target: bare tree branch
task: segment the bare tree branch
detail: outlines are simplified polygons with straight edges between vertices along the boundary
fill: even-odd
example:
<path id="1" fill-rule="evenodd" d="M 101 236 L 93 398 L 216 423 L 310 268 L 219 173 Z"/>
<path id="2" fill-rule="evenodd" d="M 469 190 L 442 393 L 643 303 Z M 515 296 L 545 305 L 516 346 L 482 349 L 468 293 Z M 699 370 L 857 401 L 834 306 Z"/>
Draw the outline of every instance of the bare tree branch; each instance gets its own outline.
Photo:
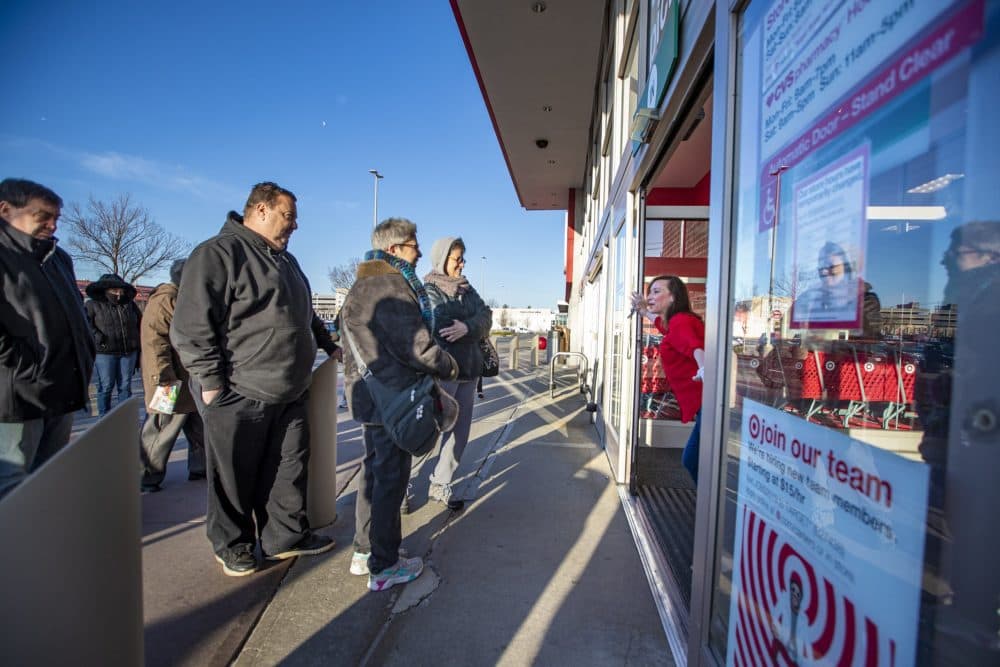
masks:
<path id="1" fill-rule="evenodd" d="M 334 267 L 328 269 L 328 275 L 332 289 L 335 290 L 339 288 L 350 289 L 356 279 L 357 267 L 362 262 L 360 258 L 354 257 L 345 264 Z"/>
<path id="2" fill-rule="evenodd" d="M 175 259 L 187 256 L 191 245 L 183 239 L 166 231 L 150 217 L 148 210 L 139 205 L 132 205 L 130 194 L 125 193 L 110 202 L 99 201 L 90 196 L 86 212 L 76 203 L 71 204 L 64 221 L 71 235 L 68 244 L 73 258 L 119 276 L 126 282 L 134 284 L 141 278 L 166 266 Z"/>

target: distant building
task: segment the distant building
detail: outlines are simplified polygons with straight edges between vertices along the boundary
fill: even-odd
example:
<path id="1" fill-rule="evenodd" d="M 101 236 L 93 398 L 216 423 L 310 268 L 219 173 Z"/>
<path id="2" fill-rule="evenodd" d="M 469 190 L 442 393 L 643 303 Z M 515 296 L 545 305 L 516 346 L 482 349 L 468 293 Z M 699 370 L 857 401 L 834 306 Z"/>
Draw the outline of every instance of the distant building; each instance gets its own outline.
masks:
<path id="1" fill-rule="evenodd" d="M 550 330 L 558 314 L 554 311 L 545 309 L 521 308 L 493 308 L 493 329 L 499 329 L 518 330 L 532 332 L 544 332 Z"/>
<path id="2" fill-rule="evenodd" d="M 151 293 L 155 290 L 155 286 L 133 285 L 137 292 L 135 300 L 140 309 L 144 309 Z M 86 287 L 94 281 L 84 280 L 77 280 L 77 287 L 82 297 L 86 300 L 88 296 L 86 293 Z"/>
<path id="3" fill-rule="evenodd" d="M 347 296 L 348 290 L 344 288 L 338 288 L 334 293 L 330 294 L 313 293 L 312 298 L 312 303 L 313 309 L 319 317 L 325 320 L 333 320 L 339 312 Z"/>

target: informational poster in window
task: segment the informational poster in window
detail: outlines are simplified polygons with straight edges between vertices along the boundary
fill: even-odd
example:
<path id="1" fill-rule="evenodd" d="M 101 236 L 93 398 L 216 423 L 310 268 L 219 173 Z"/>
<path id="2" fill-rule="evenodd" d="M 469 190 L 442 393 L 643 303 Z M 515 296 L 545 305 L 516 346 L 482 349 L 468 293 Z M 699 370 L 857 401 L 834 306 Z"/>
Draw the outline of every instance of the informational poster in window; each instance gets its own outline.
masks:
<path id="1" fill-rule="evenodd" d="M 892 3 L 860 1 L 836 3 L 775 0 L 765 15 L 762 51 L 761 155 L 766 156 L 760 170 L 760 204 L 759 231 L 765 231 L 777 224 L 780 205 L 779 179 L 809 156 L 923 80 L 975 42 L 983 35 L 984 0 L 970 0 L 953 8 L 938 0 L 901 0 Z"/>
<path id="2" fill-rule="evenodd" d="M 727 665 L 912 665 L 915 661 L 928 487 L 927 466 L 745 398 L 741 435 L 736 526 Z"/>
<path id="3" fill-rule="evenodd" d="M 793 198 L 794 226 L 793 283 L 793 301 L 790 326 L 794 328 L 819 328 L 860 329 L 863 291 L 869 148 L 866 143 L 810 177 L 796 183 Z"/>

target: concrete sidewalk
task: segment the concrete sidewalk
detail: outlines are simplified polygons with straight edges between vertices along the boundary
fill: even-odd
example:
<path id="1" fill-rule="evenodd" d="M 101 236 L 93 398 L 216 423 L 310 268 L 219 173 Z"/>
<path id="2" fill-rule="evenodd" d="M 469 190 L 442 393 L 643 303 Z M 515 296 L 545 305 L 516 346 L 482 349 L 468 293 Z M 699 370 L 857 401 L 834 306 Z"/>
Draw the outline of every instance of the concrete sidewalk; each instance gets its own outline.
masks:
<path id="1" fill-rule="evenodd" d="M 549 398 L 547 368 L 523 368 L 486 382 L 486 399 L 477 402 L 471 440 L 460 469 L 460 489 L 468 502 L 463 512 L 452 513 L 436 502 L 425 502 L 431 460 L 424 461 L 416 478 L 414 512 L 404 518 L 404 548 L 426 560 L 425 572 L 417 581 L 379 593 L 367 592 L 367 578 L 349 575 L 359 458 L 352 465 L 343 451 L 337 523 L 323 531 L 337 539 L 337 548 L 322 556 L 299 559 L 290 567 L 239 654 L 237 665 L 541 665 L 671 665 L 672 661 L 660 621 L 603 452 L 581 396 L 568 378 L 554 400 Z M 341 448 L 358 438 L 357 426 L 348 421 L 341 430 Z"/>

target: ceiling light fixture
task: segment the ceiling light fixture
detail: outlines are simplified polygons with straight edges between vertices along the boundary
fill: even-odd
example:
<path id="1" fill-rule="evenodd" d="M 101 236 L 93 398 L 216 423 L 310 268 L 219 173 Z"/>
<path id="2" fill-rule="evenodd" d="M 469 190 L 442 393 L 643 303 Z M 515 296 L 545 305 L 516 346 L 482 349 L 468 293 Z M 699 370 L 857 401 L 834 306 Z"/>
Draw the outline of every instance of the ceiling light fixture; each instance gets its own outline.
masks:
<path id="1" fill-rule="evenodd" d="M 907 190 L 907 193 L 914 194 L 924 194 L 933 192 L 944 188 L 954 181 L 964 178 L 965 174 L 958 174 L 946 173 L 944 175 Z"/>
<path id="2" fill-rule="evenodd" d="M 547 8 L 546 4 L 540 1 L 532 4 L 531 8 L 534 13 L 539 14 L 544 13 Z"/>
<path id="3" fill-rule="evenodd" d="M 543 112 L 551 112 L 554 108 L 550 105 L 543 105 L 542 108 Z"/>
<path id="4" fill-rule="evenodd" d="M 932 221 L 946 218 L 947 214 L 944 206 L 867 206 L 867 216 L 869 220 L 917 220 Z"/>
<path id="5" fill-rule="evenodd" d="M 553 159 L 549 159 L 548 161 L 547 159 L 547 164 L 551 165 L 555 165 L 557 162 L 557 161 Z"/>

